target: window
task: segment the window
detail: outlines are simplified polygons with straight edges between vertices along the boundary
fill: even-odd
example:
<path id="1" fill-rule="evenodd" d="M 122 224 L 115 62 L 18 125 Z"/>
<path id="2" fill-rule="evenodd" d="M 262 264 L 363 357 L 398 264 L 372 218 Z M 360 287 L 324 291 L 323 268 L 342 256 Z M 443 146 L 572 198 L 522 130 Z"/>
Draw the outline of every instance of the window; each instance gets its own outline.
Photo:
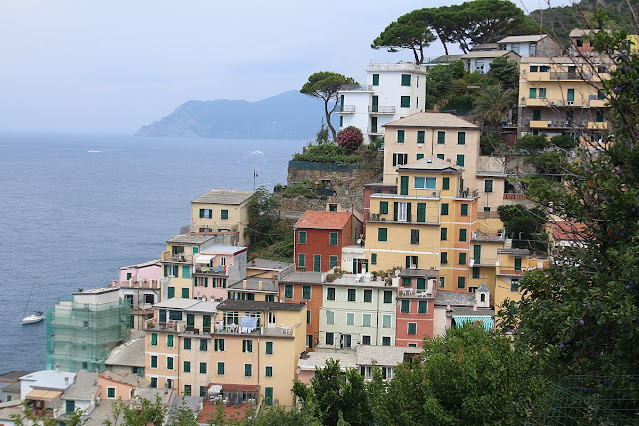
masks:
<path id="1" fill-rule="evenodd" d="M 183 349 L 188 350 L 192 349 L 191 348 L 191 338 L 183 338 Z"/>
<path id="2" fill-rule="evenodd" d="M 158 360 L 157 356 L 153 355 L 151 357 L 151 368 L 158 368 Z"/>
<path id="3" fill-rule="evenodd" d="M 600 89 L 598 89 L 597 92 L 597 100 L 603 100 L 605 99 L 605 95 L 603 91 Z"/>
<path id="4" fill-rule="evenodd" d="M 325 336 L 325 341 L 326 345 L 334 345 L 334 333 L 330 332 L 327 332 Z"/>
<path id="5" fill-rule="evenodd" d="M 459 253 L 459 265 L 464 265 L 466 264 L 466 260 L 467 254 L 463 252 Z"/>
<path id="6" fill-rule="evenodd" d="M 467 241 L 467 229 L 463 228 L 459 230 L 459 240 L 460 242 L 464 242 Z"/>
<path id="7" fill-rule="evenodd" d="M 75 411 L 75 401 L 73 400 L 67 400 L 66 403 L 66 414 L 73 414 Z M 6 400 L 7 402 L 11 400 L 11 397 L 9 396 L 8 395 Z"/>
<path id="8" fill-rule="evenodd" d="M 538 72 L 539 70 L 539 66 L 535 65 L 531 65 L 529 69 L 530 72 Z"/>
<path id="9" fill-rule="evenodd" d="M 418 301 L 418 313 L 422 314 L 426 314 L 428 311 L 428 302 L 426 301 Z"/>
<path id="10" fill-rule="evenodd" d="M 535 121 L 540 121 L 541 119 L 541 110 L 539 109 L 534 109 L 533 112 L 532 120 Z"/>
<path id="11" fill-rule="evenodd" d="M 364 302 L 372 302 L 372 290 L 368 289 L 365 289 L 364 292 Z"/>
<path id="12" fill-rule="evenodd" d="M 372 265 L 376 265 L 377 263 L 377 255 L 376 253 L 372 253 L 371 256 L 371 263 Z"/>
<path id="13" fill-rule="evenodd" d="M 152 377 L 151 380 L 151 388 L 157 388 L 157 379 L 156 377 Z"/>
<path id="14" fill-rule="evenodd" d="M 185 299 L 188 299 L 189 297 L 189 288 L 182 288 L 181 291 L 181 297 Z"/>
<path id="15" fill-rule="evenodd" d="M 421 222 L 422 223 L 426 221 L 426 203 L 417 203 L 417 222 Z"/>
<path id="16" fill-rule="evenodd" d="M 449 207 L 448 203 L 442 203 L 441 206 L 441 215 L 444 216 L 448 215 L 449 213 Z"/>
<path id="17" fill-rule="evenodd" d="M 144 299 L 144 303 L 147 304 L 154 304 L 155 302 L 154 298 L 154 294 L 145 294 Z"/>
<path id="18" fill-rule="evenodd" d="M 418 131 L 417 134 L 417 143 L 419 144 L 423 144 L 425 141 L 425 131 Z"/>
<path id="19" fill-rule="evenodd" d="M 356 301 L 356 289 L 348 289 L 347 292 L 347 300 L 350 301 Z"/>
<path id="20" fill-rule="evenodd" d="M 298 244 L 307 244 L 307 232 L 305 231 L 299 231 L 298 234 Z"/>
<path id="21" fill-rule="evenodd" d="M 252 364 L 244 364 L 244 376 L 247 377 L 251 377 L 252 375 Z"/>
<path id="22" fill-rule="evenodd" d="M 446 265 L 444 264 L 448 264 L 448 253 L 446 252 L 441 252 L 440 257 L 440 263 Z"/>
<path id="23" fill-rule="evenodd" d="M 214 351 L 219 352 L 224 352 L 224 343 L 225 343 L 223 338 L 216 338 L 218 339 L 214 339 Z"/>
<path id="24" fill-rule="evenodd" d="M 332 311 L 327 310 L 326 313 L 326 320 L 327 324 L 334 324 L 334 312 Z"/>
<path id="25" fill-rule="evenodd" d="M 223 219 L 228 219 L 228 210 L 224 209 L 221 210 L 221 214 L 220 218 Z"/>
<path id="26" fill-rule="evenodd" d="M 207 363 L 203 362 L 200 362 L 199 367 L 199 373 L 202 374 L 206 374 L 207 372 Z"/>
<path id="27" fill-rule="evenodd" d="M 225 373 L 225 363 L 223 362 L 218 362 L 217 365 L 217 375 L 224 375 Z"/>
<path id="28" fill-rule="evenodd" d="M 409 74 L 402 74 L 401 77 L 401 85 L 404 86 L 410 86 L 411 84 L 411 75 Z"/>
<path id="29" fill-rule="evenodd" d="M 519 280 L 517 279 L 511 279 L 511 286 L 510 288 L 511 292 L 518 292 L 519 284 Z"/>
<path id="30" fill-rule="evenodd" d="M 389 304 L 392 303 L 393 296 L 393 292 L 391 291 L 384 291 L 384 296 L 383 303 Z"/>
<path id="31" fill-rule="evenodd" d="M 419 244 L 419 229 L 411 229 L 411 235 L 410 240 L 411 244 L 415 244 L 413 245 Z"/>
<path id="32" fill-rule="evenodd" d="M 321 272 L 321 255 L 317 254 L 316 253 L 313 257 L 313 271 L 316 272 Z"/>
<path id="33" fill-rule="evenodd" d="M 473 267 L 472 270 L 472 278 L 475 279 L 479 279 L 480 277 L 480 268 L 478 267 Z"/>
<path id="34" fill-rule="evenodd" d="M 404 153 L 394 153 L 393 156 L 393 166 L 398 166 L 407 164 L 407 162 L 408 154 Z"/>
<path id="35" fill-rule="evenodd" d="M 387 228 L 379 228 L 378 231 L 378 241 L 381 242 L 386 242 L 387 240 Z"/>
<path id="36" fill-rule="evenodd" d="M 271 355 L 269 354 L 273 354 L 273 342 L 269 341 L 267 341 L 265 345 L 265 353 Z"/>
<path id="37" fill-rule="evenodd" d="M 380 201 L 379 208 L 379 213 L 382 214 L 388 214 L 388 202 L 386 201 Z"/>
<path id="38" fill-rule="evenodd" d="M 157 346 L 158 338 L 158 337 L 157 333 L 151 333 L 151 340 L 150 342 L 151 346 Z"/>
<path id="39" fill-rule="evenodd" d="M 170 299 L 175 297 L 175 288 L 171 286 L 167 288 L 167 298 Z"/>
<path id="40" fill-rule="evenodd" d="M 253 351 L 253 341 L 251 340 L 244 339 L 242 343 L 242 352 L 247 353 L 252 353 Z"/>
<path id="41" fill-rule="evenodd" d="M 456 159 L 457 161 L 457 165 L 463 167 L 465 164 L 465 158 L 464 154 L 457 154 Z"/>
<path id="42" fill-rule="evenodd" d="M 407 331 L 409 335 L 416 335 L 417 333 L 417 323 L 408 323 L 408 329 Z"/>
<path id="43" fill-rule="evenodd" d="M 405 141 L 405 130 L 397 130 L 397 143 L 404 143 Z"/>
<path id="44" fill-rule="evenodd" d="M 204 218 L 211 219 L 212 217 L 212 209 L 200 209 L 199 212 L 199 216 L 200 218 Z"/>
<path id="45" fill-rule="evenodd" d="M 165 269 L 164 274 L 166 277 L 177 277 L 179 268 L 178 265 L 165 265 Z"/>
<path id="46" fill-rule="evenodd" d="M 409 277 L 402 277 L 401 283 L 402 281 L 402 286 L 412 286 L 412 279 Z"/>
<path id="47" fill-rule="evenodd" d="M 116 388 L 114 387 L 107 387 L 107 398 L 112 399 L 114 399 L 116 396 Z"/>
<path id="48" fill-rule="evenodd" d="M 336 246 L 334 245 L 338 245 L 338 233 L 336 232 L 330 232 L 329 237 L 329 245 Z"/>
<path id="49" fill-rule="evenodd" d="M 306 322 L 307 324 L 311 324 L 311 310 L 307 309 L 307 315 Z"/>
<path id="50" fill-rule="evenodd" d="M 392 319 L 391 315 L 383 315 L 383 327 L 389 328 L 390 326 L 391 328 L 391 319 Z"/>
<path id="51" fill-rule="evenodd" d="M 166 360 L 166 369 L 169 370 L 173 370 L 174 368 L 174 361 L 173 357 L 167 357 Z"/>
<path id="52" fill-rule="evenodd" d="M 493 187 L 494 181 L 491 179 L 486 179 L 484 182 L 484 192 L 487 193 L 492 193 L 493 191 Z"/>
<path id="53" fill-rule="evenodd" d="M 539 72 L 550 72 L 550 66 L 539 66 Z"/>
<path id="54" fill-rule="evenodd" d="M 463 216 L 468 216 L 468 204 L 464 203 L 462 205 L 461 203 L 460 215 Z"/>
<path id="55" fill-rule="evenodd" d="M 377 117 L 371 117 L 371 123 L 370 127 L 371 129 L 371 133 L 378 133 L 378 122 Z"/>
<path id="56" fill-rule="evenodd" d="M 414 180 L 414 187 L 417 189 L 436 189 L 437 187 L 436 178 L 432 178 L 426 177 L 428 178 L 420 177 L 415 177 Z"/>
<path id="57" fill-rule="evenodd" d="M 329 287 L 327 289 L 327 300 L 335 300 L 335 288 Z"/>
<path id="58" fill-rule="evenodd" d="M 445 280 L 444 277 L 440 277 L 439 282 L 439 286 L 440 288 L 444 288 L 445 284 Z"/>
<path id="59" fill-rule="evenodd" d="M 450 178 L 448 177 L 443 177 L 442 180 L 442 190 L 449 190 L 450 186 Z"/>
<path id="60" fill-rule="evenodd" d="M 188 361 L 184 361 L 183 364 L 183 372 L 188 373 L 192 372 L 191 371 L 191 363 Z"/>
<path id="61" fill-rule="evenodd" d="M 596 114 L 596 122 L 600 122 L 598 123 L 604 122 L 604 113 L 601 111 L 597 111 Z"/>
<path id="62" fill-rule="evenodd" d="M 567 99 L 565 99 L 569 102 L 574 102 L 575 98 L 575 89 L 567 89 Z"/>
<path id="63" fill-rule="evenodd" d="M 465 145 L 466 137 L 466 132 L 458 132 L 458 139 L 457 144 L 460 145 Z"/>
<path id="64" fill-rule="evenodd" d="M 342 115 L 340 115 L 340 119 L 339 124 L 340 128 L 344 126 L 343 121 L 344 123 L 344 116 Z"/>
<path id="65" fill-rule="evenodd" d="M 362 326 L 369 327 L 371 326 L 371 319 L 372 317 L 370 313 L 364 313 L 362 316 Z"/>
<path id="66" fill-rule="evenodd" d="M 539 88 L 539 98 L 542 99 L 546 99 L 546 88 Z"/>
<path id="67" fill-rule="evenodd" d="M 406 256 L 406 267 L 409 268 L 413 268 L 413 269 L 417 268 L 418 264 L 418 256 Z"/>
<path id="68" fill-rule="evenodd" d="M 298 255 L 298 267 L 303 268 L 307 265 L 305 263 L 306 255 L 302 253 L 301 253 L 299 254 Z"/>
<path id="69" fill-rule="evenodd" d="M 294 293 L 293 286 L 294 285 L 285 285 L 285 292 L 284 296 L 286 299 L 290 299 L 293 298 Z"/>
<path id="70" fill-rule="evenodd" d="M 347 313 L 346 316 L 346 321 L 347 325 L 354 325 L 354 313 Z"/>
<path id="71" fill-rule="evenodd" d="M 166 337 L 166 347 L 173 347 L 174 345 L 174 336 L 171 334 L 167 334 Z"/>
<path id="72" fill-rule="evenodd" d="M 330 255 L 332 256 L 329 256 L 329 268 L 333 268 L 338 266 L 338 257 L 334 255 Z"/>
<path id="73" fill-rule="evenodd" d="M 458 279 L 458 288 L 461 289 L 465 288 L 465 277 L 463 276 L 459 276 Z"/>
<path id="74" fill-rule="evenodd" d="M 265 297 L 265 301 L 270 302 L 275 302 L 275 295 L 271 294 L 270 295 L 266 295 Z"/>
<path id="75" fill-rule="evenodd" d="M 445 144 L 445 131 L 438 131 L 437 134 L 437 144 Z"/>
<path id="76" fill-rule="evenodd" d="M 410 301 L 408 300 L 403 300 L 401 301 L 401 305 L 400 312 L 403 313 L 409 313 L 410 311 Z"/>
<path id="77" fill-rule="evenodd" d="M 529 98 L 532 99 L 536 99 L 537 95 L 537 89 L 535 88 L 530 88 L 529 91 Z"/>
<path id="78" fill-rule="evenodd" d="M 273 367 L 271 366 L 266 366 L 265 369 L 265 377 L 272 377 L 273 375 Z"/>
<path id="79" fill-rule="evenodd" d="M 410 96 L 401 96 L 400 101 L 400 106 L 403 108 L 409 108 L 410 106 Z"/>
<path id="80" fill-rule="evenodd" d="M 311 299 L 311 286 L 305 286 L 307 285 L 303 286 L 303 290 L 302 299 L 309 300 Z"/>
<path id="81" fill-rule="evenodd" d="M 441 241 L 446 241 L 447 239 L 447 228 L 443 227 L 440 230 L 440 237 Z"/>
<path id="82" fill-rule="evenodd" d="M 522 259 L 520 258 L 515 258 L 515 270 L 517 271 L 521 271 L 522 269 Z"/>
<path id="83" fill-rule="evenodd" d="M 444 160 L 445 156 L 446 155 L 442 154 L 438 153 L 437 155 L 436 153 L 436 157 L 441 160 Z"/>
<path id="84" fill-rule="evenodd" d="M 372 85 L 374 86 L 378 86 L 379 84 L 379 74 L 373 74 L 372 77 Z"/>
<path id="85" fill-rule="evenodd" d="M 382 345 L 385 346 L 390 346 L 391 344 L 391 338 L 387 336 L 383 336 L 385 337 L 382 337 Z"/>
<path id="86" fill-rule="evenodd" d="M 424 154 L 421 153 L 417 153 L 416 156 L 416 160 L 419 160 L 424 158 Z"/>
<path id="87" fill-rule="evenodd" d="M 192 388 L 191 390 L 191 385 L 184 385 L 184 395 L 190 396 L 191 394 Z"/>

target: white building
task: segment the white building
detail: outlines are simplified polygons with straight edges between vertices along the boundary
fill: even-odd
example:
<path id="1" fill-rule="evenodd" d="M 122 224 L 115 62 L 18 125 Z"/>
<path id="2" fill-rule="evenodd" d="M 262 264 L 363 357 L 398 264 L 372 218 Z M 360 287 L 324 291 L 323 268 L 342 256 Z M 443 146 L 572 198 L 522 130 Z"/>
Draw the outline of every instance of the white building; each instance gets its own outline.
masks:
<path id="1" fill-rule="evenodd" d="M 339 129 L 354 125 L 363 131 L 365 144 L 384 134 L 384 124 L 423 110 L 425 102 L 426 88 L 426 66 L 400 62 L 395 64 L 371 64 L 367 70 L 366 85 L 348 86 L 339 92 L 340 100 L 336 111 L 339 115 Z"/>

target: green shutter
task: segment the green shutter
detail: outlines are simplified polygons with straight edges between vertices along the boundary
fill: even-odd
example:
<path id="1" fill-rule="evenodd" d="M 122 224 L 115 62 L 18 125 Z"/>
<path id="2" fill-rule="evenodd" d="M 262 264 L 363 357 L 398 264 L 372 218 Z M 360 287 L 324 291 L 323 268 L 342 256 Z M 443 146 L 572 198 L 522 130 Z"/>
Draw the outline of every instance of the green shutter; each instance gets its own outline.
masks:
<path id="1" fill-rule="evenodd" d="M 404 86 L 411 86 L 411 75 L 409 74 L 402 74 L 401 77 L 401 85 Z"/>
<path id="2" fill-rule="evenodd" d="M 406 218 L 408 222 L 411 222 L 412 220 L 411 207 L 412 203 L 407 203 L 407 214 Z"/>
<path id="3" fill-rule="evenodd" d="M 534 109 L 533 112 L 533 116 L 532 120 L 535 121 L 540 121 L 541 119 L 541 110 L 537 109 Z"/>
<path id="4" fill-rule="evenodd" d="M 459 231 L 459 241 L 461 242 L 463 242 L 467 241 L 467 229 L 463 228 L 462 227 Z"/>
<path id="5" fill-rule="evenodd" d="M 515 258 L 515 270 L 517 271 L 521 271 L 522 269 L 522 259 L 520 258 Z"/>
<path id="6" fill-rule="evenodd" d="M 224 362 L 218 362 L 217 365 L 217 374 L 220 375 L 224 375 L 225 373 L 225 366 Z"/>
<path id="7" fill-rule="evenodd" d="M 465 288 L 465 277 L 461 276 L 459 276 L 458 279 L 458 288 L 461 289 Z"/>
<path id="8" fill-rule="evenodd" d="M 397 221 L 398 219 L 398 202 L 394 202 L 393 205 L 393 221 Z"/>
<path id="9" fill-rule="evenodd" d="M 448 253 L 446 252 L 441 252 L 440 257 L 440 263 L 446 265 L 444 264 L 448 264 L 448 256 L 447 258 Z"/>
<path id="10" fill-rule="evenodd" d="M 441 239 L 442 241 L 446 241 L 447 239 L 447 228 L 445 227 L 441 227 L 443 228 L 440 228 Z"/>
<path id="11" fill-rule="evenodd" d="M 314 272 L 321 272 L 321 255 L 317 255 L 317 254 L 313 256 L 314 264 L 313 268 Z"/>
<path id="12" fill-rule="evenodd" d="M 573 89 L 568 89 L 567 92 L 567 101 L 570 102 L 574 102 L 575 96 L 575 90 Z"/>
<path id="13" fill-rule="evenodd" d="M 437 143 L 440 144 L 445 144 L 445 131 L 438 131 L 437 136 Z"/>
<path id="14" fill-rule="evenodd" d="M 413 335 L 417 333 L 417 324 L 415 323 L 408 323 L 408 334 L 412 334 Z"/>
<path id="15" fill-rule="evenodd" d="M 273 388 L 271 387 L 265 387 L 264 398 L 264 404 L 268 406 L 273 404 Z"/>
<path id="16" fill-rule="evenodd" d="M 382 242 L 386 242 L 387 240 L 387 228 L 379 228 L 378 231 L 378 241 Z"/>
<path id="17" fill-rule="evenodd" d="M 401 307 L 400 312 L 403 313 L 409 313 L 410 311 L 410 301 L 408 300 L 402 300 L 401 303 Z"/>
<path id="18" fill-rule="evenodd" d="M 464 203 L 462 204 L 461 205 L 461 216 L 468 216 L 468 204 Z"/>
<path id="19" fill-rule="evenodd" d="M 329 245 L 338 245 L 338 233 L 336 232 L 331 232 L 329 235 Z"/>
<path id="20" fill-rule="evenodd" d="M 157 333 L 151 333 L 151 343 L 149 343 L 153 346 L 157 346 L 158 337 Z"/>
<path id="21" fill-rule="evenodd" d="M 265 351 L 266 354 L 273 354 L 273 342 L 266 342 Z"/>
<path id="22" fill-rule="evenodd" d="M 419 153 L 417 154 L 416 155 L 416 160 L 419 160 L 424 158 L 424 154 L 420 153 Z"/>
<path id="23" fill-rule="evenodd" d="M 373 74 L 372 85 L 375 86 L 379 85 L 379 74 Z"/>
<path id="24" fill-rule="evenodd" d="M 371 256 L 371 263 L 372 265 L 376 265 L 377 263 L 377 255 L 376 253 L 372 253 Z"/>
<path id="25" fill-rule="evenodd" d="M 457 154 L 456 158 L 457 160 L 457 165 L 463 167 L 465 164 L 465 156 L 462 154 Z"/>
<path id="26" fill-rule="evenodd" d="M 388 202 L 386 201 L 380 201 L 379 212 L 381 214 L 388 214 Z"/>
<path id="27" fill-rule="evenodd" d="M 459 252 L 459 265 L 466 265 L 466 258 L 467 254 L 465 252 L 461 252 L 460 254 Z"/>
<path id="28" fill-rule="evenodd" d="M 333 255 L 331 256 L 329 256 L 329 268 L 332 268 L 337 267 L 338 259 L 338 257 Z"/>
<path id="29" fill-rule="evenodd" d="M 188 361 L 184 361 L 183 366 L 183 372 L 188 373 L 190 372 L 190 362 Z"/>
<path id="30" fill-rule="evenodd" d="M 405 141 L 405 130 L 400 130 L 402 129 L 398 130 L 397 131 L 397 143 L 404 143 Z"/>
<path id="31" fill-rule="evenodd" d="M 465 145 L 466 133 L 464 132 L 458 132 L 458 145 Z"/>
<path id="32" fill-rule="evenodd" d="M 473 259 L 476 264 L 480 264 L 481 262 L 481 245 L 474 245 Z"/>
<path id="33" fill-rule="evenodd" d="M 425 141 L 425 131 L 418 131 L 417 134 L 417 143 L 419 144 L 423 144 Z"/>
<path id="34" fill-rule="evenodd" d="M 224 209 L 222 210 L 221 211 L 221 219 L 228 219 L 228 210 Z"/>
<path id="35" fill-rule="evenodd" d="M 448 177 L 443 177 L 442 180 L 442 190 L 449 190 L 450 188 L 450 178 Z"/>
<path id="36" fill-rule="evenodd" d="M 417 281 L 417 289 L 420 290 L 425 290 L 426 288 L 425 282 L 425 278 L 418 278 Z"/>
<path id="37" fill-rule="evenodd" d="M 199 217 L 202 218 L 204 217 L 204 209 L 200 209 L 199 212 Z"/>
<path id="38" fill-rule="evenodd" d="M 401 176 L 400 179 L 400 195 L 408 195 L 409 178 L 408 176 Z"/>
<path id="39" fill-rule="evenodd" d="M 181 298 L 186 299 L 190 298 L 189 297 L 189 289 L 187 288 L 182 288 L 181 291 Z"/>
<path id="40" fill-rule="evenodd" d="M 176 297 L 175 296 L 175 288 L 173 287 L 168 287 L 167 290 L 167 297 L 168 299 Z"/>
<path id="41" fill-rule="evenodd" d="M 183 265 L 182 270 L 182 278 L 191 278 L 191 275 L 190 266 L 186 265 Z"/>
<path id="42" fill-rule="evenodd" d="M 426 301 L 419 301 L 418 304 L 418 313 L 423 314 L 427 313 L 428 309 L 427 310 L 428 305 L 428 302 Z"/>
<path id="43" fill-rule="evenodd" d="M 426 210 L 426 203 L 417 203 L 417 222 L 425 222 L 426 216 L 425 218 Z"/>
<path id="44" fill-rule="evenodd" d="M 252 376 L 252 364 L 245 364 L 245 368 L 244 375 L 245 377 L 249 377 Z"/>
<path id="45" fill-rule="evenodd" d="M 535 99 L 537 95 L 537 89 L 535 88 L 530 88 L 529 91 L 529 98 L 531 99 Z"/>
<path id="46" fill-rule="evenodd" d="M 445 215 L 444 216 L 449 214 L 449 207 L 448 203 L 442 203 L 441 206 L 441 215 Z"/>
<path id="47" fill-rule="evenodd" d="M 298 267 L 305 267 L 305 254 L 300 253 L 298 256 Z"/>

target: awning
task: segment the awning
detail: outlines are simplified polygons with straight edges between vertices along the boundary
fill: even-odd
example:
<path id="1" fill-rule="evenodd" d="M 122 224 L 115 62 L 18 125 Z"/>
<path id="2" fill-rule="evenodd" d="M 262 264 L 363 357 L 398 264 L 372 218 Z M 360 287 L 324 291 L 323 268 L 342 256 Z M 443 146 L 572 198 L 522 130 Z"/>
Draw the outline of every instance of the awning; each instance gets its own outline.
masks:
<path id="1" fill-rule="evenodd" d="M 57 391 L 45 390 L 35 389 L 28 393 L 25 397 L 26 399 L 41 400 L 53 400 L 63 394 L 61 391 Z"/>
<path id="2" fill-rule="evenodd" d="M 215 255 L 210 255 L 200 254 L 202 255 L 198 255 L 195 259 L 195 263 L 204 264 L 210 264 L 211 260 L 215 259 Z"/>
<path id="3" fill-rule="evenodd" d="M 495 329 L 494 328 L 494 321 L 492 317 L 488 316 L 467 316 L 453 315 L 453 320 L 457 326 L 462 326 L 467 323 L 472 323 L 470 324 L 479 323 L 488 331 Z"/>

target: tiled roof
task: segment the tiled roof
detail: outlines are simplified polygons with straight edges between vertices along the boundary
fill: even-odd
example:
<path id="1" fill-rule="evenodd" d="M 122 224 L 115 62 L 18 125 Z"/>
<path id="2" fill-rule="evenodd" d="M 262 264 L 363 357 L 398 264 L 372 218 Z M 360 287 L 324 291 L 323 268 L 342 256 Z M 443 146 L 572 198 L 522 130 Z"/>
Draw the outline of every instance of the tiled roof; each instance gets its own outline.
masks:
<path id="1" fill-rule="evenodd" d="M 293 272 L 280 280 L 278 282 L 287 283 L 301 283 L 322 284 L 322 272 L 304 271 L 293 271 Z"/>
<path id="2" fill-rule="evenodd" d="M 503 56 L 510 54 L 519 55 L 511 51 L 505 50 L 488 50 L 484 51 L 472 51 L 466 54 L 462 55 L 462 59 L 479 58 L 495 58 Z"/>
<path id="3" fill-rule="evenodd" d="M 548 36 L 545 34 L 539 34 L 537 35 L 527 35 L 509 36 L 502 39 L 497 42 L 502 43 L 525 42 L 537 42 Z"/>
<path id="4" fill-rule="evenodd" d="M 440 113 L 428 112 L 426 113 L 416 113 L 385 124 L 385 127 L 424 127 L 447 128 L 458 128 L 475 129 L 479 130 L 479 126 L 461 118 L 449 113 Z"/>
<path id="5" fill-rule="evenodd" d="M 477 288 L 476 292 L 489 292 L 489 290 L 484 282 L 482 282 L 480 286 Z"/>
<path id="6" fill-rule="evenodd" d="M 161 266 L 160 261 L 161 263 L 161 259 L 155 259 L 153 260 L 152 260 L 137 264 L 125 266 L 120 267 L 120 270 L 129 269 L 139 269 L 151 266 L 156 266 L 160 267 Z"/>
<path id="7" fill-rule="evenodd" d="M 99 388 L 97 382 L 98 373 L 81 370 L 76 375 L 74 382 L 62 395 L 62 399 L 67 400 L 91 400 Z"/>
<path id="8" fill-rule="evenodd" d="M 346 225 L 353 214 L 349 212 L 340 212 L 320 211 L 306 210 L 303 215 L 296 223 L 294 227 L 299 228 L 334 229 L 343 229 Z"/>
<path id="9" fill-rule="evenodd" d="M 357 365 L 371 365 L 375 362 L 376 365 L 385 366 L 394 366 L 404 362 L 404 358 L 405 354 L 418 354 L 422 352 L 422 348 L 412 347 L 388 346 L 378 346 L 360 345 L 357 352 Z"/>
<path id="10" fill-rule="evenodd" d="M 582 241 L 584 240 L 584 232 L 586 229 L 586 225 L 582 223 L 574 223 L 566 221 L 560 221 L 552 224 L 552 235 L 554 240 Z"/>
<path id="11" fill-rule="evenodd" d="M 197 235 L 183 234 L 179 234 L 167 240 L 167 243 L 193 244 L 201 244 L 209 240 L 217 238 L 215 235 Z"/>
<path id="12" fill-rule="evenodd" d="M 247 284 L 246 290 L 243 287 L 243 280 L 233 283 L 228 286 L 228 289 L 236 290 L 241 291 L 241 290 L 254 291 L 277 292 L 278 288 L 277 282 L 273 283 L 271 279 L 267 278 L 259 278 L 246 278 Z M 262 290 L 259 290 L 259 282 L 262 281 Z"/>
<path id="13" fill-rule="evenodd" d="M 140 376 L 127 374 L 125 375 L 118 374 L 111 371 L 106 370 L 100 373 L 99 372 L 99 377 L 109 380 L 124 384 L 131 386 L 139 387 L 143 387 L 145 388 L 150 386 L 150 382 Z"/>
<path id="14" fill-rule="evenodd" d="M 193 200 L 192 203 L 221 204 L 227 204 L 238 205 L 245 202 L 253 195 L 255 191 L 226 190 L 221 190 L 213 189 Z"/>
<path id="15" fill-rule="evenodd" d="M 438 290 L 435 297 L 435 305 L 444 306 L 451 305 L 452 307 L 457 306 L 468 306 L 472 307 L 475 303 L 475 296 L 473 293 Z"/>
<path id="16" fill-rule="evenodd" d="M 457 174 L 463 172 L 464 169 L 449 162 L 435 157 L 428 156 L 414 162 L 404 165 L 398 167 L 398 171 L 407 170 L 419 171 L 420 170 L 435 172 L 448 172 Z"/>

